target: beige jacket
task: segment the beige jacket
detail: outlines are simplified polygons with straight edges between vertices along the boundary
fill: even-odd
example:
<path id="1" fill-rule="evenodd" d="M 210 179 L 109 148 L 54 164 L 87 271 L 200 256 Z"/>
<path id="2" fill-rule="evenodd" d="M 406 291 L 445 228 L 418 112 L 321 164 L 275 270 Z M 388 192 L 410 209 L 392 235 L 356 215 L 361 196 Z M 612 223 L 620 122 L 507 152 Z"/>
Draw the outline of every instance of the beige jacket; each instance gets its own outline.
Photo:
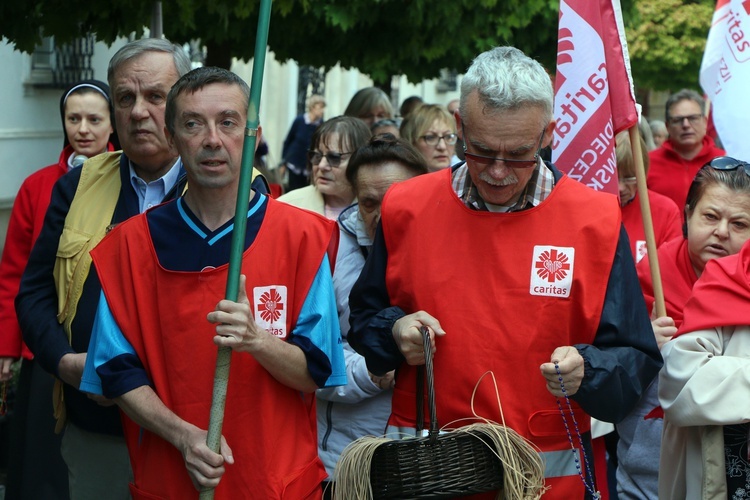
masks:
<path id="1" fill-rule="evenodd" d="M 322 195 L 313 185 L 293 190 L 279 197 L 279 201 L 287 203 L 291 205 L 306 209 L 325 216 L 325 201 Z"/>
<path id="2" fill-rule="evenodd" d="M 659 479 L 659 499 L 727 499 L 725 471 L 723 426 L 750 422 L 750 398 L 747 391 L 750 386 L 750 326 L 726 326 L 682 335 L 667 343 L 662 349 L 664 365 L 659 377 L 659 400 L 665 412 Z"/>

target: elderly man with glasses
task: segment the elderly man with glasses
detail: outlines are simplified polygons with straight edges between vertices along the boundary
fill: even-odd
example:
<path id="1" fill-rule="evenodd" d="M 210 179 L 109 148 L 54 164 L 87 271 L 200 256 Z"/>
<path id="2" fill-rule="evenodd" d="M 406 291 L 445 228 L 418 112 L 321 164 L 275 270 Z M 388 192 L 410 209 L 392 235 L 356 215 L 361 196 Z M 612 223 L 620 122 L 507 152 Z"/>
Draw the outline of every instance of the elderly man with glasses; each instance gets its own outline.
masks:
<path id="1" fill-rule="evenodd" d="M 662 365 L 638 282 L 616 197 L 591 190 L 540 159 L 539 150 L 550 143 L 555 125 L 552 116 L 553 93 L 550 78 L 541 65 L 513 47 L 499 47 L 477 56 L 462 81 L 460 107 L 455 117 L 465 143 L 466 163 L 393 185 L 383 200 L 380 225 L 368 260 L 350 295 L 350 344 L 366 358 L 368 369 L 378 376 L 396 368 L 396 382 L 388 433 L 416 433 L 416 371 L 425 362 L 421 328 L 426 326 L 435 352 L 434 374 L 439 420 L 465 426 L 473 416 L 503 422 L 498 406 L 498 395 L 491 383 L 477 384 L 487 371 L 496 377 L 505 423 L 539 448 L 545 462 L 546 498 L 583 498 L 586 492 L 596 493 L 592 456 L 581 451 L 589 446 L 589 416 L 615 423 L 628 413 Z"/>
<path id="2" fill-rule="evenodd" d="M 649 189 L 669 197 L 682 209 L 685 205 L 687 193 L 692 180 L 703 165 L 716 157 L 725 155 L 724 150 L 716 146 L 713 139 L 707 135 L 707 119 L 705 115 L 706 104 L 702 96 L 693 90 L 683 89 L 669 97 L 666 103 L 665 121 L 669 137 L 660 147 L 650 153 L 650 168 L 647 179 Z"/>

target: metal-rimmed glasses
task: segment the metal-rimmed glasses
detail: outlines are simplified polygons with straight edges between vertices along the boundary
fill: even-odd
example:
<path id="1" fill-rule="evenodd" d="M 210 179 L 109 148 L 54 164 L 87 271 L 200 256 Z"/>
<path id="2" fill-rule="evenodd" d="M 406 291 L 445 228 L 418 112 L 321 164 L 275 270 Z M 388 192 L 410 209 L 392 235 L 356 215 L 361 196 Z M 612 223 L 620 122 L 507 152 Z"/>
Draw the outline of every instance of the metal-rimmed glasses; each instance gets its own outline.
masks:
<path id="1" fill-rule="evenodd" d="M 542 144 L 546 128 L 542 130 L 540 135 L 537 148 L 533 159 L 524 160 L 522 159 L 510 159 L 506 158 L 485 156 L 467 152 L 467 141 L 464 141 L 464 147 L 463 147 L 465 158 L 475 163 L 483 165 L 489 165 L 499 161 L 511 168 L 528 168 L 536 166 L 538 163 L 542 146 Z M 466 137 L 465 132 L 462 124 L 462 133 L 463 137 Z"/>
<path id="2" fill-rule="evenodd" d="M 427 145 L 432 146 L 437 146 L 441 139 L 445 141 L 446 145 L 455 145 L 457 141 L 458 137 L 456 133 L 451 133 L 440 136 L 435 134 L 428 134 L 418 137 L 423 140 Z"/>
<path id="3" fill-rule="evenodd" d="M 323 157 L 325 157 L 329 166 L 332 168 L 339 168 L 344 157 L 349 156 L 353 154 L 353 152 L 346 152 L 342 153 L 334 152 L 330 152 L 323 154 L 318 151 L 312 150 L 307 150 L 307 158 L 310 163 L 317 166 L 321 162 Z"/>

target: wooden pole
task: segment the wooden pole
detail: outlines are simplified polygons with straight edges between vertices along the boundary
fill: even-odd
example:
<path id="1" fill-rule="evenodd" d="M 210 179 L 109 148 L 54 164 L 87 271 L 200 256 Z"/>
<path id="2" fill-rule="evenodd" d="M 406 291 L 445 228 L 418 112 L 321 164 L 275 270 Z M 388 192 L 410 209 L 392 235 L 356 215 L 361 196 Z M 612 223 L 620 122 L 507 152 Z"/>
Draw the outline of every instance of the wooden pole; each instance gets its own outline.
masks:
<path id="1" fill-rule="evenodd" d="M 260 101 L 271 10 L 271 0 L 261 0 L 260 6 L 252 75 L 250 100 L 247 115 L 246 134 L 244 142 L 231 248 L 225 298 L 232 301 L 237 301 L 246 231 L 248 202 L 251 188 L 253 164 L 257 130 L 259 125 L 259 117 L 258 113 Z M 221 436 L 232 350 L 226 346 L 218 348 L 207 441 L 207 445 L 215 452 L 220 452 Z M 214 496 L 214 488 L 202 490 L 199 500 L 211 500 Z"/>
<path id="2" fill-rule="evenodd" d="M 637 184 L 637 188 L 642 216 L 652 280 L 655 301 L 656 317 L 661 317 L 666 316 L 666 311 L 656 244 L 646 181 L 646 176 L 643 161 L 640 136 L 637 123 L 629 129 L 629 135 L 633 157 L 635 162 L 635 169 Z"/>

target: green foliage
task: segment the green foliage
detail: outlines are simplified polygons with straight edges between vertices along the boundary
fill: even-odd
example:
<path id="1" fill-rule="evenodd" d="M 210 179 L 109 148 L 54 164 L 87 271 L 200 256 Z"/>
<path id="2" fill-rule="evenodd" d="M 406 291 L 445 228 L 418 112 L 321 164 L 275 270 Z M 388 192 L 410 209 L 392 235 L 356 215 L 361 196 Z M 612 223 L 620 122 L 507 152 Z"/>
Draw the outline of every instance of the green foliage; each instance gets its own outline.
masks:
<path id="1" fill-rule="evenodd" d="M 344 67 L 355 67 L 382 84 L 395 74 L 404 74 L 413 82 L 438 76 L 442 68 L 464 71 L 475 55 L 493 46 L 505 44 L 515 45 L 553 68 L 556 48 L 558 2 L 554 0 L 527 0 L 520 2 L 493 0 L 432 1 L 424 0 L 276 0 L 273 5 L 268 44 L 278 60 L 293 59 L 303 65 L 331 67 L 339 63 Z M 141 32 L 150 22 L 152 0 L 111 0 L 92 6 L 90 0 L 14 0 L 0 3 L 0 33 L 19 49 L 30 53 L 39 39 L 40 30 L 62 43 L 90 31 L 96 33 L 99 39 L 111 43 L 117 37 Z M 172 40 L 180 43 L 199 38 L 209 47 L 227 52 L 220 55 L 249 60 L 253 55 L 259 0 L 163 0 L 164 33 Z"/>
<path id="2" fill-rule="evenodd" d="M 515 45 L 539 60 L 553 73 L 555 63 L 559 0 L 526 0 L 522 2 L 494 0 L 274 0 L 268 44 L 278 60 L 292 59 L 305 66 L 332 67 L 338 63 L 347 68 L 356 67 L 379 83 L 386 83 L 394 74 L 404 74 L 413 82 L 438 76 L 442 68 L 463 72 L 477 54 L 496 45 Z M 639 87 L 658 89 L 697 88 L 699 69 L 714 6 L 714 0 L 622 0 L 634 79 Z M 11 0 L 0 3 L 0 33 L 20 50 L 31 52 L 40 39 L 41 30 L 63 44 L 90 31 L 107 43 L 135 32 L 138 37 L 150 22 L 153 0 L 109 0 L 92 6 L 90 0 Z M 232 57 L 248 60 L 253 57 L 259 0 L 163 0 L 164 33 L 176 43 L 199 38 L 213 51 L 213 60 L 227 62 Z"/>
<path id="3" fill-rule="evenodd" d="M 634 14 L 630 19 L 626 19 L 626 31 L 634 80 L 637 86 L 659 90 L 674 90 L 685 87 L 697 89 L 701 62 L 715 4 L 714 0 L 638 0 Z"/>

